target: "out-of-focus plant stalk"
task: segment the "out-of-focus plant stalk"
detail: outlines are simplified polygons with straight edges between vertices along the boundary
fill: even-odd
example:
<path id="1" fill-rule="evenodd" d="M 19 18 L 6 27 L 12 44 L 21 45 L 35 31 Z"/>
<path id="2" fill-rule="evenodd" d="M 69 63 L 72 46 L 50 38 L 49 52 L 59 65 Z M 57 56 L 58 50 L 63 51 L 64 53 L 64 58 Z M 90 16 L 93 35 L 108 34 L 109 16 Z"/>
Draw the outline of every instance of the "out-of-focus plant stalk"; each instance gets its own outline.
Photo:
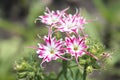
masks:
<path id="1" fill-rule="evenodd" d="M 83 71 L 83 80 L 86 80 L 87 74 L 87 67 L 88 67 L 87 63 L 85 63 Z"/>

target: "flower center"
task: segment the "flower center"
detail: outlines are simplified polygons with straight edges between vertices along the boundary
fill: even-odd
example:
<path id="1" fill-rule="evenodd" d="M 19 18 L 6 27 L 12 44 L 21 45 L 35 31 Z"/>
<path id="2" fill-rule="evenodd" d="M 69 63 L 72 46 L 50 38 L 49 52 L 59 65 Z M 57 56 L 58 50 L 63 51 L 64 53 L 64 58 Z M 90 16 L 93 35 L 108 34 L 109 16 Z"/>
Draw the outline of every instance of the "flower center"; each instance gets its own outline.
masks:
<path id="1" fill-rule="evenodd" d="M 77 45 L 76 47 L 75 45 L 74 50 L 77 51 L 78 49 Z"/>
<path id="2" fill-rule="evenodd" d="M 72 28 L 74 26 L 72 24 L 68 23 L 67 26 L 68 29 Z"/>
<path id="3" fill-rule="evenodd" d="M 57 17 L 52 17 L 52 20 L 51 21 L 55 23 L 58 21 Z"/>
<path id="4" fill-rule="evenodd" d="M 54 51 L 53 48 L 50 52 L 50 54 L 54 54 Z"/>
<path id="5" fill-rule="evenodd" d="M 52 21 L 52 22 L 56 22 L 57 20 L 53 18 Z"/>

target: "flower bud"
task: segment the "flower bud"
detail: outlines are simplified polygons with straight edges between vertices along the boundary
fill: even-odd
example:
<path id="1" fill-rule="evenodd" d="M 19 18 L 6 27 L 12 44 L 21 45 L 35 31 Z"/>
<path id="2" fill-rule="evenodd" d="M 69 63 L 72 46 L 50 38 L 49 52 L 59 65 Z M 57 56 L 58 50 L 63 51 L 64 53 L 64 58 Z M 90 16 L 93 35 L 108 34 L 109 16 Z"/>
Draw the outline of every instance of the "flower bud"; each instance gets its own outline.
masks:
<path id="1" fill-rule="evenodd" d="M 92 66 L 88 66 L 87 68 L 87 72 L 90 73 L 94 70 L 93 69 Z"/>
<path id="2" fill-rule="evenodd" d="M 32 70 L 32 68 L 27 62 L 23 61 L 20 63 L 15 62 L 15 67 L 13 68 L 17 71 L 21 71 Z"/>
<path id="3" fill-rule="evenodd" d="M 22 72 L 18 73 L 18 78 L 25 78 L 27 76 L 27 72 Z"/>
<path id="4" fill-rule="evenodd" d="M 35 73 L 33 72 L 29 72 L 28 75 L 30 78 L 34 77 L 35 75 Z"/>

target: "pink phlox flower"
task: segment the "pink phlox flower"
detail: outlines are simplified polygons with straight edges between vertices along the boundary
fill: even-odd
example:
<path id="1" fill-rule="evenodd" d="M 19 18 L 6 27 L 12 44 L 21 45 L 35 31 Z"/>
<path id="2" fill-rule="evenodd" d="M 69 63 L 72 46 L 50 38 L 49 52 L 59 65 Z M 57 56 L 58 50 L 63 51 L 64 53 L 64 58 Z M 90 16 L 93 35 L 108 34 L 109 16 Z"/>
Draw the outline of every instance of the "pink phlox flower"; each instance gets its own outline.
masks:
<path id="1" fill-rule="evenodd" d="M 78 61 L 78 57 L 82 57 L 85 53 L 86 54 L 92 57 L 97 60 L 99 59 L 93 54 L 89 52 L 87 52 L 87 50 L 89 46 L 88 47 L 85 43 L 85 38 L 87 37 L 82 37 L 78 36 L 78 37 L 73 36 L 71 37 L 66 37 L 65 39 L 67 50 L 68 53 L 75 57 L 77 64 L 79 65 Z"/>
<path id="2" fill-rule="evenodd" d="M 61 50 L 63 46 L 62 38 L 61 40 L 56 40 L 56 38 L 55 37 L 51 38 L 50 36 L 46 37 L 48 36 L 44 36 L 44 38 L 45 44 L 38 44 L 38 48 L 36 52 L 38 53 L 39 57 L 39 58 L 43 58 L 41 65 L 42 65 L 42 62 L 43 64 L 46 60 L 46 62 L 50 62 L 52 60 L 56 60 L 58 58 L 60 57 L 57 57 L 64 54 L 64 52 L 65 51 Z"/>
<path id="3" fill-rule="evenodd" d="M 70 37 L 66 37 L 65 42 L 66 40 L 66 45 L 68 53 L 69 53 L 73 56 L 78 57 L 84 55 L 85 54 L 84 50 L 85 51 L 87 47 L 85 43 L 85 40 L 81 37 L 77 37 L 74 36 Z"/>
<path id="4" fill-rule="evenodd" d="M 88 23 L 87 22 L 85 18 L 81 16 L 79 16 L 78 19 L 77 25 L 80 25 L 78 26 L 80 29 L 84 29 L 84 25 Z"/>
<path id="5" fill-rule="evenodd" d="M 56 27 L 62 32 L 67 32 L 72 33 L 70 32 L 76 31 L 77 27 L 75 18 L 70 14 L 69 15 L 61 19 L 63 20 L 60 20 L 60 26 Z"/>
<path id="6" fill-rule="evenodd" d="M 37 20 L 41 20 L 42 23 L 49 25 L 56 25 L 54 24 L 59 23 L 60 20 L 65 13 L 66 9 L 67 10 L 69 9 L 67 8 L 61 11 L 59 10 L 55 11 L 51 11 L 47 8 L 46 7 L 46 11 L 43 16 L 39 16 L 39 19 Z"/>
<path id="7" fill-rule="evenodd" d="M 73 14 L 75 15 L 69 14 L 65 16 L 60 20 L 60 24 L 57 28 L 62 32 L 66 32 L 73 33 L 71 32 L 78 33 L 78 31 L 81 27 L 82 30 L 85 23 L 86 25 L 86 21 L 85 18 L 82 17 L 78 14 Z"/>

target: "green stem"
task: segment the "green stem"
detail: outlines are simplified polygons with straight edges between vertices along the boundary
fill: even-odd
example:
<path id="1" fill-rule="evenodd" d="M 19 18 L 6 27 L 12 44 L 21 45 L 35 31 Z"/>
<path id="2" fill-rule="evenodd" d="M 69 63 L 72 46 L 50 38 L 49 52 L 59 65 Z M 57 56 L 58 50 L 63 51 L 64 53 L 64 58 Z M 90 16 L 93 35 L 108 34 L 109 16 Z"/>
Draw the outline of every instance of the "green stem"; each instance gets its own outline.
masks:
<path id="1" fill-rule="evenodd" d="M 63 71 L 64 70 L 61 70 L 56 79 L 57 80 L 59 80 L 59 77 L 62 75 Z"/>
<path id="2" fill-rule="evenodd" d="M 87 70 L 86 72 L 87 66 L 87 64 L 85 64 L 84 67 L 83 78 L 83 80 L 86 80 L 87 74 Z"/>
<path id="3" fill-rule="evenodd" d="M 62 69 L 59 73 L 56 79 L 57 80 L 59 80 L 60 76 L 63 74 L 65 78 L 65 80 L 67 80 L 67 74 L 66 76 L 67 72 L 67 61 L 63 60 L 62 63 Z"/>
<path id="4" fill-rule="evenodd" d="M 62 66 L 63 65 L 62 67 L 63 71 L 63 73 L 65 80 L 69 80 L 67 78 L 67 61 L 63 60 L 62 64 L 63 62 Z"/>

